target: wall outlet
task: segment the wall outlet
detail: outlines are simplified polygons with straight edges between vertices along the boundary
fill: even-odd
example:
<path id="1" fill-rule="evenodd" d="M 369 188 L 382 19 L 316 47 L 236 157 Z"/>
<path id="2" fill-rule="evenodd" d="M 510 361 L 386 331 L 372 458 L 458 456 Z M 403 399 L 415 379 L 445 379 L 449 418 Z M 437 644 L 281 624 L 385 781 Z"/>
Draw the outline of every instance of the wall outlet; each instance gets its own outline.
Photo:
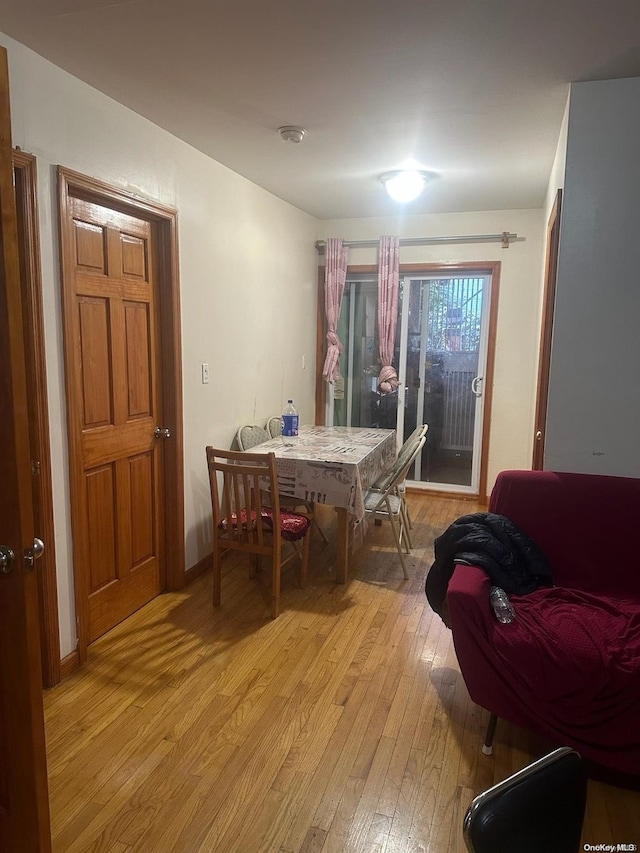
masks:
<path id="1" fill-rule="evenodd" d="M 208 363 L 201 363 L 201 378 L 202 384 L 209 384 L 209 367 Z"/>

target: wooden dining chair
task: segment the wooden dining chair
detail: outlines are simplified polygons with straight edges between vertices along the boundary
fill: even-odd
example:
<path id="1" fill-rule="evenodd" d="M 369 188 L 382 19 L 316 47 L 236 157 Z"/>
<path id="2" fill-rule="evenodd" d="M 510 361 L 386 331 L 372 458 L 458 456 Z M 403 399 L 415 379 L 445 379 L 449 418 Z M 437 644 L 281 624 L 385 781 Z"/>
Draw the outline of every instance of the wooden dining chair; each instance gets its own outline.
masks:
<path id="1" fill-rule="evenodd" d="M 313 525 L 327 544 L 329 540 L 328 537 L 317 520 L 315 504 L 312 502 L 297 498 L 286 498 L 281 496 L 281 506 L 289 510 L 301 512 L 309 516 Z M 276 438 L 282 435 L 282 420 L 281 416 L 273 416 L 267 420 L 265 428 L 269 438 Z M 255 427 L 253 429 L 252 436 L 256 434 Z M 247 430 L 250 428 L 245 427 L 241 430 Z M 269 440 L 264 437 L 263 441 Z"/>
<path id="2" fill-rule="evenodd" d="M 300 586 L 305 586 L 308 572 L 310 518 L 302 514 L 280 510 L 275 454 L 241 452 L 216 449 L 207 445 L 206 453 L 212 501 L 214 578 L 213 583 L 213 605 L 219 607 L 221 600 L 221 562 L 226 551 L 245 553 L 251 555 L 252 577 L 262 557 L 269 557 L 271 564 L 271 614 L 274 619 L 279 615 L 281 570 L 296 555 L 301 561 L 299 580 Z M 283 549 L 287 542 L 291 547 L 291 553 L 283 559 Z"/>
<path id="3" fill-rule="evenodd" d="M 402 464 L 396 468 L 391 478 L 385 482 L 384 488 L 378 490 L 372 488 L 365 494 L 365 515 L 374 519 L 383 518 L 389 519 L 405 579 L 409 578 L 404 555 L 409 553 L 412 545 L 408 529 L 408 519 L 404 506 L 404 498 L 401 488 L 413 463 L 425 444 L 426 439 L 423 434 L 414 444 L 410 453 L 403 455 Z"/>

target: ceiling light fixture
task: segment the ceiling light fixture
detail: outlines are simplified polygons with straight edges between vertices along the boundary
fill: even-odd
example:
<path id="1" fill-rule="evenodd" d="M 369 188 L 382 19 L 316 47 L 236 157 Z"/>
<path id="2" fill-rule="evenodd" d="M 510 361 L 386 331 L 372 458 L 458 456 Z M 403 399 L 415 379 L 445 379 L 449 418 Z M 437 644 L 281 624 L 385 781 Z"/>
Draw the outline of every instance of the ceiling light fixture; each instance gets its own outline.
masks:
<path id="1" fill-rule="evenodd" d="M 414 200 L 420 195 L 426 184 L 433 176 L 431 173 L 420 170 L 398 170 L 383 174 L 379 177 L 390 197 L 395 201 L 399 203 L 407 203 Z"/>
<path id="2" fill-rule="evenodd" d="M 297 143 L 301 142 L 306 132 L 304 128 L 296 126 L 283 126 L 277 129 L 282 140 L 286 142 Z"/>

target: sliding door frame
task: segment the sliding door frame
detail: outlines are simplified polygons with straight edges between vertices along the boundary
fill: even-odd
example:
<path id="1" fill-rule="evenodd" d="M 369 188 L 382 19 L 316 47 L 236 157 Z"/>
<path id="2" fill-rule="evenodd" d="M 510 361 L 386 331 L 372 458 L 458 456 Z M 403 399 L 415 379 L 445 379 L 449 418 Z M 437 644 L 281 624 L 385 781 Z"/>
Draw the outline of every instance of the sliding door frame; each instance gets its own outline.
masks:
<path id="1" fill-rule="evenodd" d="M 486 371 L 483 385 L 484 403 L 482 422 L 482 435 L 479 484 L 477 498 L 483 504 L 487 502 L 487 476 L 493 387 L 494 378 L 501 263 L 500 261 L 480 261 L 442 264 L 400 264 L 399 276 L 452 277 L 473 274 L 490 276 L 491 280 L 490 304 L 488 314 Z M 316 424 L 324 424 L 327 395 L 326 382 L 321 378 L 325 352 L 326 322 L 324 310 L 324 266 L 318 266 L 318 304 L 316 359 Z M 378 274 L 378 264 L 370 265 L 348 265 L 347 275 Z M 451 492 L 454 497 L 475 497 L 474 493 L 465 493 Z M 439 495 L 449 494 L 438 490 Z"/>

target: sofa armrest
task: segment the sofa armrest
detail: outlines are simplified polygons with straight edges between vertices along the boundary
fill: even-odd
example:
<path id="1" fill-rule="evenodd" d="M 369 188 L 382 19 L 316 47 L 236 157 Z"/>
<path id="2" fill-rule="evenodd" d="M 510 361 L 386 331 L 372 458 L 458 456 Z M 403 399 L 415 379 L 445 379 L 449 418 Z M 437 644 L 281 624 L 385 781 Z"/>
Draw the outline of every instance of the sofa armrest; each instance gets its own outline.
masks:
<path id="1" fill-rule="evenodd" d="M 471 619 L 480 630 L 493 615 L 489 597 L 491 582 L 486 571 L 478 566 L 459 564 L 456 568 L 448 584 L 447 601 L 452 625 L 463 632 Z"/>
<path id="2" fill-rule="evenodd" d="M 489 598 L 491 582 L 485 570 L 476 566 L 462 564 L 457 566 L 449 582 L 447 596 L 447 603 L 455 650 L 463 678 L 473 701 L 501 717 L 510 718 L 511 712 L 513 687 L 510 683 L 510 674 L 497 668 L 494 644 L 494 632 L 497 624 Z M 509 629 L 508 625 L 499 627 Z"/>

